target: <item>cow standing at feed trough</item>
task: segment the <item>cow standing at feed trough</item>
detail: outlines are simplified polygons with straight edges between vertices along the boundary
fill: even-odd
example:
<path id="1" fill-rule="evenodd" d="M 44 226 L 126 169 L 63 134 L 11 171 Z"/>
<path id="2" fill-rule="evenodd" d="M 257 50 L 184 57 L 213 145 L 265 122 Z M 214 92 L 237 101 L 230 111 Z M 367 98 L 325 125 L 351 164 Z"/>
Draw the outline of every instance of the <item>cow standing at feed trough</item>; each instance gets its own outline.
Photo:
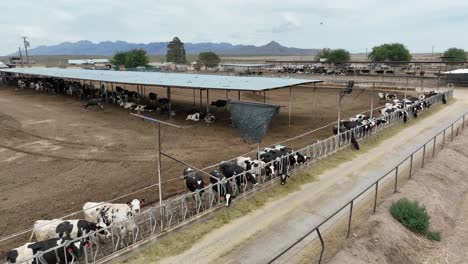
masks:
<path id="1" fill-rule="evenodd" d="M 256 175 L 246 171 L 243 167 L 239 166 L 239 165 L 228 162 L 222 162 L 219 166 L 219 170 L 226 178 L 230 179 L 235 176 L 235 181 L 238 188 L 240 191 L 241 186 L 246 183 L 249 182 L 255 186 L 258 184 L 256 179 Z M 245 176 L 242 175 L 245 174 Z"/>
<path id="2" fill-rule="evenodd" d="M 188 190 L 192 192 L 199 192 L 200 197 L 203 193 L 203 189 L 205 186 L 202 176 L 196 171 L 193 169 L 189 167 L 187 167 L 183 172 L 185 183 Z"/>
<path id="3" fill-rule="evenodd" d="M 34 223 L 34 227 L 29 241 L 33 241 L 32 240 L 35 235 L 37 241 L 43 241 L 49 239 L 56 238 L 69 237 L 73 239 L 79 238 L 94 231 L 104 228 L 104 227 L 92 222 L 84 220 L 70 220 L 54 219 L 52 220 L 38 220 Z M 103 231 L 102 234 L 106 234 Z"/>
<path id="4" fill-rule="evenodd" d="M 210 176 L 210 181 L 213 185 L 212 189 L 216 192 L 220 194 L 220 196 L 225 198 L 226 203 L 226 207 L 229 207 L 233 198 L 234 198 L 233 193 L 232 187 L 229 180 L 221 173 L 217 170 L 214 170 L 210 172 L 211 178 Z"/>
<path id="5" fill-rule="evenodd" d="M 121 239 L 121 246 L 124 246 L 123 241 L 126 237 L 128 232 L 132 232 L 136 229 L 138 229 L 134 217 L 140 214 L 141 210 L 141 206 L 145 204 L 144 200 L 133 199 L 131 202 L 127 202 L 127 204 L 115 204 L 104 202 L 98 203 L 92 202 L 88 202 L 84 204 L 83 209 L 85 220 L 96 223 L 100 226 L 108 227 L 112 225 L 116 226 L 118 231 L 117 234 Z"/>
<path id="6" fill-rule="evenodd" d="M 29 243 L 27 243 L 22 246 L 12 249 L 7 255 L 7 263 L 24 263 L 31 264 L 46 263 L 50 264 L 61 263 L 71 263 L 81 257 L 83 253 L 83 248 L 87 248 L 89 245 L 88 241 L 84 243 L 80 241 L 73 242 L 72 238 L 65 237 L 61 238 L 55 238 L 44 241 Z M 37 253 L 46 251 L 58 246 L 64 246 L 65 250 L 61 247 L 56 250 L 52 250 L 43 254 L 42 256 L 37 258 L 38 261 L 34 258 Z M 40 260 L 46 261 L 44 263 Z"/>

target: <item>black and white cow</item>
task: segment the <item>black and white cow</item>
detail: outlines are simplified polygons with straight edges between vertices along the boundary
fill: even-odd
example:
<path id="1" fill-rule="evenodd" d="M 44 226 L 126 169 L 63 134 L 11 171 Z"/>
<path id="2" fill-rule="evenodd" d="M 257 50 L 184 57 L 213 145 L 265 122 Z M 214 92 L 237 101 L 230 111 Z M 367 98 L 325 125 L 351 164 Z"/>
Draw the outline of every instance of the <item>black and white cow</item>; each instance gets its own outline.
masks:
<path id="1" fill-rule="evenodd" d="M 200 195 L 203 193 L 204 183 L 203 179 L 200 173 L 189 167 L 183 170 L 185 171 L 183 173 L 186 186 L 189 191 L 193 192 L 200 191 Z"/>
<path id="2" fill-rule="evenodd" d="M 243 167 L 239 166 L 239 165 L 228 162 L 224 162 L 219 165 L 220 172 L 229 179 L 235 177 L 236 184 L 240 188 L 241 185 L 246 183 L 245 181 L 252 183 L 253 185 L 257 185 L 256 175 L 246 171 Z M 245 171 L 245 178 L 241 176 L 237 177 L 234 176 L 242 175 Z"/>
<path id="3" fill-rule="evenodd" d="M 92 202 L 88 202 L 84 204 L 83 209 L 85 220 L 99 224 L 103 223 L 107 225 L 111 225 L 112 223 L 122 221 L 133 217 L 134 216 L 139 214 L 141 210 L 141 206 L 145 203 L 144 199 L 141 200 L 135 199 L 125 204 L 115 204 L 104 202 L 98 203 Z"/>
<path id="4" fill-rule="evenodd" d="M 70 220 L 54 219 L 52 220 L 37 220 L 34 224 L 33 231 L 31 235 L 30 240 L 31 241 L 35 235 L 37 241 L 41 241 L 54 238 L 71 237 L 69 238 L 75 239 L 79 238 L 93 231 L 96 231 L 104 227 L 103 225 L 102 227 L 95 223 L 84 220 Z"/>
<path id="5" fill-rule="evenodd" d="M 122 238 L 120 242 L 121 246 L 124 246 L 123 241 L 126 237 L 128 232 L 133 231 L 138 228 L 133 218 L 138 215 L 141 211 L 141 206 L 145 203 L 144 199 L 141 200 L 135 199 L 125 204 L 115 204 L 103 202 L 99 203 L 92 202 L 88 202 L 84 204 L 83 209 L 84 215 L 86 220 L 92 222 L 97 223 L 101 227 L 108 227 L 112 225 L 116 226 L 115 230 L 116 230 L 118 236 Z"/>
<path id="6" fill-rule="evenodd" d="M 233 198 L 234 198 L 233 193 L 232 187 L 228 179 L 221 173 L 217 170 L 214 170 L 210 172 L 211 178 L 210 176 L 210 181 L 213 185 L 212 189 L 216 192 L 220 194 L 220 196 L 225 198 L 226 203 L 226 207 L 229 207 Z"/>
<path id="7" fill-rule="evenodd" d="M 59 246 L 64 245 L 67 249 L 60 248 L 43 253 L 42 258 L 47 264 L 62 263 L 70 263 L 75 260 L 75 261 L 83 255 L 83 248 L 87 248 L 89 246 L 88 242 L 83 243 L 80 241 L 73 242 L 73 239 L 66 237 L 56 238 L 38 242 L 27 243 L 22 246 L 12 249 L 7 255 L 7 263 L 17 263 L 36 264 L 43 263 L 39 257 L 35 259 L 35 255 L 39 252 L 43 252 Z"/>

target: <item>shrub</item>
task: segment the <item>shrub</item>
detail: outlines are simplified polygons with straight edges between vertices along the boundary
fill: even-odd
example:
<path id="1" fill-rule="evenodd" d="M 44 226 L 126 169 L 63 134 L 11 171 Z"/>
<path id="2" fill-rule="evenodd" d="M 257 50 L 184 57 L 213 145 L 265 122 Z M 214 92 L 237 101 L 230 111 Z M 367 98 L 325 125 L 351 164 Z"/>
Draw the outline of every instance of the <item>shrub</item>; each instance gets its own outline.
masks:
<path id="1" fill-rule="evenodd" d="M 430 218 L 424 205 L 420 205 L 417 201 L 411 201 L 405 198 L 402 198 L 397 201 L 392 203 L 390 210 L 392 216 L 409 229 L 414 232 L 424 235 L 429 239 L 435 241 L 441 241 L 441 233 L 437 231 L 429 231 L 430 222 Z"/>
<path id="2" fill-rule="evenodd" d="M 440 241 L 441 239 L 441 233 L 438 231 L 429 231 L 428 233 L 427 231 L 426 237 L 431 240 L 436 241 Z"/>
<path id="3" fill-rule="evenodd" d="M 402 198 L 392 204 L 390 208 L 390 211 L 393 217 L 403 224 L 406 227 L 412 231 L 422 234 L 426 234 L 428 230 L 430 223 L 430 218 L 424 206 L 419 204 L 417 201 L 411 201 L 405 198 Z"/>

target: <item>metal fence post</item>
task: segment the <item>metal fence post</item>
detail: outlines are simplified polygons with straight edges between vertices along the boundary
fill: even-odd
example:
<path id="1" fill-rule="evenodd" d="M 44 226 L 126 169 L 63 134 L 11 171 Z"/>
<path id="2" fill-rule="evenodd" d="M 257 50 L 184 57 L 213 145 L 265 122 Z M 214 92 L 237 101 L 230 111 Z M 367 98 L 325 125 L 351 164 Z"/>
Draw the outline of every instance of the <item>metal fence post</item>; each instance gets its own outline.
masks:
<path id="1" fill-rule="evenodd" d="M 425 157 L 426 149 L 426 144 L 424 144 L 423 148 L 423 152 L 422 161 L 421 168 L 424 168 Z"/>
<path id="2" fill-rule="evenodd" d="M 398 192 L 397 191 L 398 175 L 399 166 L 399 164 L 395 169 L 395 178 L 394 193 Z"/>
<path id="3" fill-rule="evenodd" d="M 453 128 L 453 124 L 452 122 L 451 129 L 451 141 L 453 141 L 454 135 Z"/>
<path id="4" fill-rule="evenodd" d="M 445 142 L 446 129 L 444 129 L 443 134 L 443 141 L 442 148 L 444 148 Z"/>
<path id="5" fill-rule="evenodd" d="M 321 249 L 320 256 L 318 262 L 320 264 L 322 260 L 324 251 L 325 250 L 324 245 L 324 241 L 322 237 L 318 227 L 316 229 L 317 235 L 319 238 L 321 245 Z"/>
<path id="6" fill-rule="evenodd" d="M 349 217 L 348 228 L 347 233 L 347 237 L 348 239 L 350 234 L 351 228 L 352 214 L 353 208 L 353 204 L 354 200 L 353 199 L 350 203 L 350 212 Z"/>
<path id="7" fill-rule="evenodd" d="M 376 211 L 376 209 L 378 197 L 378 187 L 379 181 L 377 181 L 375 185 L 375 187 L 376 185 L 375 190 L 374 205 L 373 210 L 374 214 Z"/>
<path id="8" fill-rule="evenodd" d="M 463 115 L 462 120 L 462 131 L 464 128 L 465 115 Z"/>
<path id="9" fill-rule="evenodd" d="M 434 136 L 433 151 L 432 157 L 436 156 L 435 155 L 436 145 L 436 136 Z"/>
<path id="10" fill-rule="evenodd" d="M 409 177 L 410 180 L 412 176 L 413 157 L 414 153 L 411 154 L 410 162 Z"/>

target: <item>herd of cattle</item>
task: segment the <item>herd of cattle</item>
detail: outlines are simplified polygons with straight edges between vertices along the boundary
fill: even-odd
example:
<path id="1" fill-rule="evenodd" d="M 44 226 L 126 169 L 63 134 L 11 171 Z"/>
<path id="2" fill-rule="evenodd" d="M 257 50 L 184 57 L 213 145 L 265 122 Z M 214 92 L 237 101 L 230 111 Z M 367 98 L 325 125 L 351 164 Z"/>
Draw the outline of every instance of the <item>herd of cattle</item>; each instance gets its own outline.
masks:
<path id="1" fill-rule="evenodd" d="M 7 259 L 8 263 L 25 263 L 29 264 L 42 263 L 70 263 L 77 260 L 83 256 L 84 250 L 90 246 L 95 242 L 100 243 L 105 243 L 114 233 L 120 241 L 120 245 L 124 246 L 123 242 L 128 234 L 137 228 L 135 221 L 127 221 L 140 213 L 141 205 L 144 205 L 144 200 L 135 199 L 127 204 L 97 203 L 87 202 L 83 207 L 84 219 L 68 220 L 57 219 L 49 220 L 39 220 L 35 222 L 30 241 L 35 237 L 37 242 L 29 242 L 19 247 L 12 249 L 7 255 Z M 85 240 L 82 237 L 93 232 L 93 240 L 89 235 Z M 39 252 L 42 252 L 41 257 L 34 256 Z"/>
<path id="2" fill-rule="evenodd" d="M 83 107 L 86 109 L 90 106 L 96 106 L 104 109 L 104 102 L 117 104 L 123 108 L 141 112 L 159 112 L 163 114 L 169 114 L 169 101 L 167 98 L 158 98 L 157 93 L 149 93 L 147 98 L 143 98 L 139 93 L 117 86 L 111 91 L 102 84 L 100 87 L 96 87 L 92 84 L 88 84 L 75 81 L 67 81 L 63 79 L 57 78 L 5 77 L 3 81 L 12 85 L 16 85 L 22 89 L 29 88 L 34 90 L 39 93 L 45 93 L 51 95 L 68 95 L 80 100 L 86 100 L 87 104 Z"/>
<path id="3" fill-rule="evenodd" d="M 303 155 L 299 152 L 285 146 L 277 145 L 271 148 L 266 148 L 259 152 L 256 159 L 249 157 L 238 157 L 236 163 L 232 162 L 221 162 L 218 170 L 212 170 L 209 174 L 206 173 L 209 178 L 213 191 L 219 194 L 221 198 L 225 200 L 228 207 L 236 194 L 242 192 L 242 189 L 248 184 L 256 185 L 274 177 L 279 176 L 282 184 L 285 184 L 288 176 L 288 171 L 298 165 L 305 164 L 310 158 Z M 206 188 L 203 176 L 204 172 L 197 171 L 188 167 L 183 172 L 186 186 L 188 190 L 198 196 L 202 196 Z"/>
<path id="4" fill-rule="evenodd" d="M 371 117 L 361 114 L 359 114 L 346 120 L 340 121 L 340 134 L 355 128 L 361 127 L 363 133 L 367 133 L 379 125 L 386 124 L 389 115 L 395 113 L 398 118 L 403 118 L 404 123 L 406 123 L 409 117 L 408 109 L 412 112 L 414 118 L 417 118 L 420 111 L 430 107 L 432 105 L 426 100 L 441 93 L 437 91 L 427 91 L 418 97 L 409 97 L 405 99 L 398 99 L 396 94 L 384 93 L 378 93 L 379 99 L 386 102 L 384 106 L 380 111 L 381 115 L 380 117 Z M 338 132 L 338 126 L 333 126 L 333 132 L 336 136 Z M 444 105 L 446 102 L 445 94 L 442 99 Z M 354 142 L 353 143 L 357 149 L 358 148 Z"/>
<path id="5" fill-rule="evenodd" d="M 167 114 L 174 116 L 176 111 L 171 110 L 169 98 L 158 98 L 158 94 L 152 92 L 148 93 L 148 97 L 142 97 L 139 93 L 125 89 L 120 86 L 116 86 L 114 91 L 113 86 L 111 92 L 103 84 L 97 88 L 92 84 L 85 84 L 75 81 L 68 81 L 57 78 L 5 77 L 1 81 L 13 85 L 17 85 L 18 88 L 23 89 L 29 88 L 39 93 L 43 93 L 51 95 L 68 95 L 79 100 L 86 100 L 87 102 L 83 109 L 88 109 L 88 107 L 100 107 L 103 111 L 105 103 L 113 103 L 123 108 L 138 112 L 143 112 Z M 186 120 L 197 121 L 203 120 L 207 123 L 215 123 L 216 117 L 212 114 L 199 111 L 191 108 L 188 112 Z M 219 108 L 227 106 L 227 100 L 212 101 L 211 105 Z"/>
<path id="6" fill-rule="evenodd" d="M 120 239 L 120 246 L 124 246 L 124 239 L 138 228 L 133 218 L 140 213 L 144 200 L 135 199 L 127 204 L 97 203 L 86 202 L 83 207 L 84 219 L 66 220 L 59 219 L 47 220 L 39 220 L 35 222 L 30 241 L 35 237 L 37 242 L 29 242 L 10 251 L 7 256 L 7 262 L 12 263 L 38 263 L 34 257 L 39 252 L 45 252 L 41 258 L 48 263 L 69 263 L 82 257 L 84 250 L 95 243 L 103 243 L 115 235 Z M 208 173 L 187 167 L 183 172 L 186 187 L 193 195 L 197 199 L 203 196 L 205 190 L 210 188 L 224 200 L 226 206 L 230 206 L 233 199 L 248 185 L 256 185 L 278 176 L 283 185 L 289 177 L 287 173 L 297 166 L 308 162 L 310 158 L 297 151 L 282 145 L 262 149 L 255 158 L 247 157 L 238 157 L 236 162 L 221 162 L 219 168 Z M 109 92 L 104 87 L 96 88 L 92 85 L 71 82 L 53 78 L 11 78 L 9 82 L 16 82 L 19 88 L 30 88 L 36 91 L 51 94 L 66 94 L 81 99 L 88 99 L 86 107 L 95 105 L 102 108 L 105 100 L 118 104 L 124 108 L 140 111 L 158 111 L 163 113 L 168 111 L 169 100 L 162 98 L 158 99 L 156 94 L 150 92 L 148 104 L 143 105 L 139 94 L 117 86 L 115 91 Z M 399 100 L 395 94 L 379 94 L 379 98 L 386 101 L 384 108 L 380 110 L 382 116 L 374 119 L 362 114 L 340 122 L 340 133 L 362 126 L 365 132 L 375 127 L 388 122 L 386 116 L 395 112 L 407 122 L 409 108 L 416 118 L 419 112 L 431 106 L 425 99 L 438 95 L 437 91 L 426 92 L 418 98 L 410 97 Z M 202 113 L 196 112 L 189 115 L 186 119 L 197 121 L 203 118 L 207 121 L 207 116 L 201 117 Z M 211 104 L 218 107 L 226 107 L 226 101 L 219 100 Z M 205 178 L 209 178 L 210 186 L 205 185 Z M 334 127 L 334 133 L 338 134 L 338 127 Z M 58 246 L 59 250 L 47 251 Z M 92 232 L 94 236 L 84 236 Z M 447 103 L 444 95 L 443 102 Z M 88 238 L 79 240 L 83 236 Z"/>
<path id="7" fill-rule="evenodd" d="M 134 217 L 140 214 L 144 200 L 135 199 L 127 204 L 116 204 L 104 202 L 98 203 L 91 202 L 85 203 L 83 207 L 84 219 L 65 220 L 61 219 L 45 220 L 36 220 L 30 239 L 36 238 L 36 242 L 29 242 L 19 247 L 12 249 L 7 255 L 7 262 L 12 263 L 36 263 L 37 252 L 43 252 L 40 259 L 48 263 L 68 263 L 80 259 L 83 255 L 85 249 L 96 243 L 105 243 L 111 237 L 116 236 L 120 242 L 117 246 L 125 246 L 124 242 L 127 236 L 134 233 L 137 227 Z M 212 190 L 220 195 L 225 202 L 225 206 L 229 206 L 236 195 L 242 192 L 242 187 L 248 184 L 256 185 L 270 178 L 280 176 L 281 184 L 285 184 L 290 169 L 306 162 L 311 159 L 290 148 L 281 145 L 277 145 L 271 148 L 266 148 L 260 151 L 258 160 L 247 157 L 238 157 L 236 163 L 228 162 L 222 162 L 219 166 L 219 170 L 213 170 L 208 174 Z M 194 194 L 194 199 L 203 196 L 204 190 L 210 187 L 205 185 L 203 173 L 192 168 L 187 168 L 183 171 L 186 188 Z M 82 239 L 83 235 L 87 239 Z"/>

